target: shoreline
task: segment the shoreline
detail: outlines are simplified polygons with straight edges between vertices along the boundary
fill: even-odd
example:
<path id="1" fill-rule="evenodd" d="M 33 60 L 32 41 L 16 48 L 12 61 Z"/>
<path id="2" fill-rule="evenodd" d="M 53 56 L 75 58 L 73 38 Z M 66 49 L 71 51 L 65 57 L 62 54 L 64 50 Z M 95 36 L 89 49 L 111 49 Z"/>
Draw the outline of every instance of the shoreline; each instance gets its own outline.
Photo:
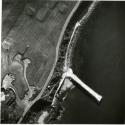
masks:
<path id="1" fill-rule="evenodd" d="M 43 87 L 43 88 L 36 98 L 27 106 L 23 113 L 21 117 L 18 121 L 17 123 L 21 123 L 21 122 L 28 111 L 33 104 L 40 99 L 46 88 L 51 79 L 52 75 L 53 75 L 54 71 L 58 58 L 59 48 L 62 42 L 63 36 L 67 27 L 69 23 L 71 18 L 72 18 L 73 14 L 75 13 L 81 2 L 79 0 L 75 5 L 74 7 L 67 18 L 64 25 L 63 24 L 62 30 L 60 34 L 60 36 L 57 44 L 56 51 L 56 56 L 55 61 L 53 65 L 53 67 L 46 81 L 44 86 Z"/>

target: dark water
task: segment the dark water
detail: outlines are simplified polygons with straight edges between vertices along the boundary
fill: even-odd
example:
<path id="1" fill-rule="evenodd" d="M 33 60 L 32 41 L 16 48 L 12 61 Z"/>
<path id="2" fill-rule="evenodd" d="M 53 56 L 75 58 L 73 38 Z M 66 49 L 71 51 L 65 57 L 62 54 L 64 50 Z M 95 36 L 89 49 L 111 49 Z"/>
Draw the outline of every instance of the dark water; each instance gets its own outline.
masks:
<path id="1" fill-rule="evenodd" d="M 124 111 L 125 103 L 124 105 L 125 95 L 124 97 L 125 83 L 125 44 L 125 2 L 101 2 L 85 26 L 83 26 L 75 50 L 73 60 L 73 69 L 75 73 L 80 78 L 87 84 L 104 97 L 100 105 L 96 103 L 86 94 L 82 91 L 80 89 L 76 88 L 72 90 L 65 102 L 64 105 L 66 109 L 63 116 L 61 121 L 57 123 L 124 123 L 125 116 L 124 115 Z"/>

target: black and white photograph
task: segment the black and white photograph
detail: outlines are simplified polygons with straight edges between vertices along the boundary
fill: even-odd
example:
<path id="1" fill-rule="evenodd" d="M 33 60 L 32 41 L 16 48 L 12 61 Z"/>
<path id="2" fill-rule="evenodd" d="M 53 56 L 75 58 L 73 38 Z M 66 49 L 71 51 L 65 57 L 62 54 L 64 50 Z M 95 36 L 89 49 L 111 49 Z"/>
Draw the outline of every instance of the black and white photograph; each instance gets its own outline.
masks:
<path id="1" fill-rule="evenodd" d="M 1 26 L 0 30 L 1 36 L 0 38 L 1 42 L 1 81 L 0 102 L 1 110 L 0 114 L 1 120 L 1 124 L 125 124 L 125 1 L 103 1 L 95 0 L 91 1 L 81 0 L 1 0 Z"/>

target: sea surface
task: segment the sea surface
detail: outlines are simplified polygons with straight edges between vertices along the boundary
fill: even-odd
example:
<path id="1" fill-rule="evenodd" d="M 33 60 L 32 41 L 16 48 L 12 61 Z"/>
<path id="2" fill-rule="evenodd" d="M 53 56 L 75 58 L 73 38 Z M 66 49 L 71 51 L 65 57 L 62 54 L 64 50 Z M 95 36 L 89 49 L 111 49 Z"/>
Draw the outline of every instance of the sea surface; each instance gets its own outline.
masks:
<path id="1" fill-rule="evenodd" d="M 88 21 L 85 25 L 81 27 L 81 31 L 73 54 L 73 60 L 72 58 L 73 63 L 72 67 L 75 74 L 83 81 L 93 89 L 97 92 L 103 96 L 103 101 L 99 104 L 86 93 L 82 88 L 76 87 L 69 93 L 67 98 L 64 103 L 65 110 L 61 120 L 56 123 L 85 123 L 83 124 L 90 123 L 96 123 L 94 124 L 101 123 L 124 123 L 125 117 L 125 106 L 124 102 L 125 98 L 124 94 L 125 88 L 125 2 L 100 2 L 98 6 L 93 13 Z M 75 16 L 83 16 L 85 13 L 81 6 L 79 13 Z"/>

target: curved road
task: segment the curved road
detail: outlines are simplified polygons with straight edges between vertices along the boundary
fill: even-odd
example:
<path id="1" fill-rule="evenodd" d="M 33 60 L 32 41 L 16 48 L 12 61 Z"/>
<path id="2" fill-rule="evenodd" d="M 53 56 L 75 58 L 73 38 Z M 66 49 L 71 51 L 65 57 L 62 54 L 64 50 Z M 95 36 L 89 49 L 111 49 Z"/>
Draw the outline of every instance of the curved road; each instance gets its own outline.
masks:
<path id="1" fill-rule="evenodd" d="M 56 50 L 56 56 L 54 64 L 52 69 L 46 81 L 44 86 L 43 87 L 43 88 L 37 97 L 31 102 L 29 104 L 26 108 L 23 114 L 22 113 L 22 117 L 19 119 L 18 123 L 22 123 L 21 122 L 26 114 L 30 108 L 36 101 L 40 99 L 40 98 L 44 92 L 53 74 L 57 61 L 58 57 L 59 47 L 61 43 L 65 30 L 67 26 L 70 21 L 70 20 L 75 12 L 79 6 L 81 2 L 79 1 L 78 1 L 75 6 L 72 10 L 67 18 L 67 19 L 62 29 L 58 42 Z"/>

